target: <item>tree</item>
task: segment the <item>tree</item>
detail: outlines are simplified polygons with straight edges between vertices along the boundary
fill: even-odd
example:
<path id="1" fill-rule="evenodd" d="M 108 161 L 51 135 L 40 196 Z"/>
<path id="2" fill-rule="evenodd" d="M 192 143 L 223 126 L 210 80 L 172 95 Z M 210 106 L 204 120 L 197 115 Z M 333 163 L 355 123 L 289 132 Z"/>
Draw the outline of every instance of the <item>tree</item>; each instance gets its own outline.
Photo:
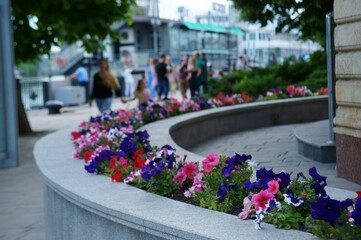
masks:
<path id="1" fill-rule="evenodd" d="M 12 16 L 14 39 L 15 58 L 17 63 L 29 60 L 33 60 L 43 54 L 49 53 L 51 46 L 60 44 L 66 42 L 70 44 L 80 40 L 87 51 L 91 52 L 102 47 L 102 41 L 109 35 L 117 37 L 113 29 L 111 28 L 113 23 L 125 20 L 130 21 L 133 8 L 136 4 L 134 0 L 39 0 L 35 1 L 23 0 L 12 0 Z"/>
<path id="2" fill-rule="evenodd" d="M 301 38 L 305 40 L 312 40 L 317 42 L 324 46 L 325 46 L 325 27 L 325 15 L 333 11 L 333 0 L 251 0 L 233 0 L 235 8 L 241 10 L 241 19 L 254 23 L 259 23 L 263 26 L 267 25 L 268 22 L 277 22 L 277 32 L 286 31 L 290 31 L 294 29 L 298 29 L 302 33 Z"/>
<path id="3" fill-rule="evenodd" d="M 81 41 L 86 50 L 91 52 L 103 47 L 103 40 L 109 35 L 115 38 L 119 37 L 112 27 L 112 24 L 125 20 L 130 21 L 132 13 L 136 4 L 135 0 L 38 0 L 34 1 L 24 0 L 12 0 L 12 18 L 14 38 L 14 42 L 15 60 L 17 64 L 36 59 L 41 55 L 49 53 L 52 45 L 59 45 L 64 42 L 71 44 L 78 41 Z M 19 125 L 19 134 L 32 133 L 21 99 L 21 94 L 17 90 Z"/>

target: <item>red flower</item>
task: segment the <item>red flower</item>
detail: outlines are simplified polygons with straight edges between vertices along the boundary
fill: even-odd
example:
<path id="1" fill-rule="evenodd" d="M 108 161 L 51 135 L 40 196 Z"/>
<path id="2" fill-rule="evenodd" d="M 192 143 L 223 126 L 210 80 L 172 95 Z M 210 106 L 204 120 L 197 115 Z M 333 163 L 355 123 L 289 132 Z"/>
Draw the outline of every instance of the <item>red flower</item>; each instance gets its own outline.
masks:
<path id="1" fill-rule="evenodd" d="M 133 162 L 133 166 L 139 169 L 143 168 L 145 165 L 145 159 L 139 156 L 135 156 L 137 157 L 133 160 L 136 160 Z"/>
<path id="2" fill-rule="evenodd" d="M 119 160 L 121 164 L 125 169 L 129 167 L 129 163 L 128 162 L 125 158 L 121 157 Z"/>
<path id="3" fill-rule="evenodd" d="M 274 195 L 272 193 L 263 190 L 258 193 L 252 196 L 252 202 L 254 205 L 256 210 L 258 211 L 259 208 L 263 208 L 261 209 L 264 210 L 267 203 L 274 198 Z"/>
<path id="4" fill-rule="evenodd" d="M 111 169 L 117 169 L 118 164 L 117 159 L 117 157 L 115 156 L 111 156 L 111 158 L 108 168 Z"/>
<path id="5" fill-rule="evenodd" d="M 179 109 L 180 105 L 181 104 L 177 101 L 178 102 L 173 102 L 172 104 L 172 108 L 175 109 Z"/>
<path id="6" fill-rule="evenodd" d="M 111 176 L 112 181 L 121 182 L 123 180 L 122 171 L 119 169 L 117 169 Z"/>
<path id="7" fill-rule="evenodd" d="M 145 152 L 143 148 L 142 148 L 140 149 L 135 152 L 134 152 L 133 156 L 134 162 L 133 161 L 133 166 L 139 169 L 143 168 L 145 165 L 145 159 L 139 155 L 146 153 Z"/>
<path id="8" fill-rule="evenodd" d="M 217 100 L 221 100 L 219 99 L 223 98 L 223 92 L 219 92 L 216 97 L 215 99 Z"/>
<path id="9" fill-rule="evenodd" d="M 91 158 L 92 152 L 88 151 L 87 150 L 84 154 L 84 162 L 87 163 L 89 162 Z"/>
<path id="10" fill-rule="evenodd" d="M 71 133 L 72 138 L 73 136 L 73 140 L 79 139 L 78 138 L 82 135 L 78 132 L 74 131 L 72 132 Z"/>
<path id="11" fill-rule="evenodd" d="M 359 198 L 360 196 L 361 198 L 361 191 L 356 191 L 356 192 Z"/>
<path id="12" fill-rule="evenodd" d="M 185 165 L 184 166 L 182 170 L 182 171 L 191 181 L 194 177 L 198 172 L 198 166 L 196 164 L 192 163 L 189 163 Z"/>

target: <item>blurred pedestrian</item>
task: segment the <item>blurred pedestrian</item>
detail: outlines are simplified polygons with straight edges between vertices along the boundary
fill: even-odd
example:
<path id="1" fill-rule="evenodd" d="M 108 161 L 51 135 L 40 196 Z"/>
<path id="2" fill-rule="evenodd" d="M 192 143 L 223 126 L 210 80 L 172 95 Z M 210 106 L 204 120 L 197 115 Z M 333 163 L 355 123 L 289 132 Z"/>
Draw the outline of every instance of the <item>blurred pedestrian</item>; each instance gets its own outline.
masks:
<path id="1" fill-rule="evenodd" d="M 129 99 L 125 100 L 125 102 L 131 101 L 137 99 L 138 101 L 138 105 L 140 105 L 146 103 L 150 100 L 150 91 L 147 87 L 146 80 L 144 79 L 140 79 L 137 84 L 136 90 L 134 92 L 134 97 Z"/>
<path id="2" fill-rule="evenodd" d="M 207 82 L 208 76 L 207 63 L 207 59 L 205 55 L 206 54 L 202 54 L 202 57 L 198 60 L 197 64 L 199 65 L 196 67 L 200 68 L 201 72 L 199 76 L 199 82 L 200 86 L 199 88 L 200 94 L 203 94 L 205 92 L 207 92 Z"/>
<path id="3" fill-rule="evenodd" d="M 134 79 L 132 75 L 132 70 L 129 66 L 125 65 L 125 69 L 123 73 L 123 75 L 125 82 L 125 96 L 128 97 L 133 97 L 134 89 L 135 89 L 134 85 Z"/>
<path id="4" fill-rule="evenodd" d="M 79 64 L 76 69 L 74 73 L 69 76 L 73 79 L 76 79 L 76 85 L 84 87 L 85 91 L 85 100 L 87 103 L 89 96 L 89 78 L 87 70 L 80 64 Z"/>
<path id="5" fill-rule="evenodd" d="M 156 95 L 155 86 L 153 86 L 153 79 L 155 74 L 154 63 L 153 65 L 154 61 L 152 58 L 149 58 L 147 64 L 147 65 L 145 68 L 145 79 L 147 88 L 150 90 L 150 97 L 154 100 Z"/>
<path id="6" fill-rule="evenodd" d="M 199 93 L 199 77 L 201 73 L 201 69 L 197 67 L 197 62 L 200 57 L 200 55 L 198 51 L 196 51 L 192 54 L 194 55 L 189 59 L 187 68 L 188 72 L 187 80 L 189 81 L 189 86 L 191 93 L 191 97 L 193 97 L 197 94 Z"/>
<path id="7" fill-rule="evenodd" d="M 242 54 L 237 61 L 236 66 L 236 70 L 246 70 L 248 66 L 248 62 L 246 57 Z"/>
<path id="8" fill-rule="evenodd" d="M 187 97 L 186 92 L 187 94 L 188 86 L 188 82 L 187 78 L 188 72 L 187 67 L 189 59 L 189 55 L 184 53 L 183 58 L 178 67 L 178 77 L 179 81 L 178 82 L 181 94 L 183 99 L 186 99 Z"/>
<path id="9" fill-rule="evenodd" d="M 158 100 L 162 99 L 162 97 L 166 98 L 168 96 L 169 90 L 168 70 L 166 62 L 166 55 L 164 54 L 162 54 L 159 59 L 159 63 L 157 64 L 155 68 L 158 80 Z"/>
<path id="10" fill-rule="evenodd" d="M 173 97 L 177 88 L 177 79 L 176 72 L 175 70 L 170 56 L 166 56 L 167 72 L 168 70 L 167 76 L 169 83 L 170 97 Z"/>
<path id="11" fill-rule="evenodd" d="M 116 78 L 113 74 L 109 65 L 108 61 L 105 59 L 99 59 L 99 71 L 93 77 L 93 88 L 88 105 L 92 106 L 93 99 L 95 99 L 97 107 L 101 113 L 106 112 L 104 111 L 110 110 L 111 105 L 114 91 L 119 98 L 121 95 L 119 84 Z M 122 102 L 125 99 L 121 98 Z"/>
<path id="12" fill-rule="evenodd" d="M 153 74 L 152 85 L 155 91 L 155 97 L 151 99 L 157 99 L 158 97 L 158 77 L 155 69 L 155 65 L 156 67 L 158 63 L 158 59 L 156 58 L 154 59 L 153 60 L 153 66 L 152 71 L 153 69 Z"/>

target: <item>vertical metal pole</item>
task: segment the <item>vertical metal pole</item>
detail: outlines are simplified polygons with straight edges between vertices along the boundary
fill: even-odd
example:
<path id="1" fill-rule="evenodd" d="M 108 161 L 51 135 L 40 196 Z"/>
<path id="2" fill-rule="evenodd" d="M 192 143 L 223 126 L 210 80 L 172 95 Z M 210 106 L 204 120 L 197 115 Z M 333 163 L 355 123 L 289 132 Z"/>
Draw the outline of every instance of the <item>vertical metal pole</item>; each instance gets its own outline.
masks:
<path id="1" fill-rule="evenodd" d="M 1 22 L 0 35 L 0 168 L 14 167 L 18 165 L 18 129 L 17 108 L 16 99 L 17 93 L 16 88 L 16 84 L 14 76 L 14 57 L 13 46 L 12 29 L 10 9 L 11 4 L 9 0 L 0 0 L 0 18 Z"/>
<path id="2" fill-rule="evenodd" d="M 157 32 L 158 34 L 157 23 L 157 19 L 154 19 L 153 26 L 153 46 L 155 57 L 156 58 L 158 58 L 158 36 Z"/>
<path id="3" fill-rule="evenodd" d="M 334 22 L 333 13 L 330 13 L 326 15 L 326 40 L 327 62 L 327 70 L 328 92 L 328 100 L 329 122 L 329 143 L 334 143 L 335 139 L 334 138 L 333 124 L 333 120 L 335 116 L 336 107 L 335 94 L 335 60 L 334 45 Z"/>

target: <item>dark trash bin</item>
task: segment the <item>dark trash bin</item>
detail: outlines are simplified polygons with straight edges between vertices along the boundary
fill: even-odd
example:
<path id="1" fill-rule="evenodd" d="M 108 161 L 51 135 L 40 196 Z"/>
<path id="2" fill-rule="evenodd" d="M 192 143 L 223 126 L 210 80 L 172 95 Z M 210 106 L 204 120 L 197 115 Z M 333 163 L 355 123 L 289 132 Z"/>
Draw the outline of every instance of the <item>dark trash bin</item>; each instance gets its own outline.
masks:
<path id="1" fill-rule="evenodd" d="M 45 103 L 45 107 L 48 108 L 49 114 L 58 114 L 60 113 L 60 109 L 64 106 L 63 102 L 56 100 L 50 100 Z"/>

